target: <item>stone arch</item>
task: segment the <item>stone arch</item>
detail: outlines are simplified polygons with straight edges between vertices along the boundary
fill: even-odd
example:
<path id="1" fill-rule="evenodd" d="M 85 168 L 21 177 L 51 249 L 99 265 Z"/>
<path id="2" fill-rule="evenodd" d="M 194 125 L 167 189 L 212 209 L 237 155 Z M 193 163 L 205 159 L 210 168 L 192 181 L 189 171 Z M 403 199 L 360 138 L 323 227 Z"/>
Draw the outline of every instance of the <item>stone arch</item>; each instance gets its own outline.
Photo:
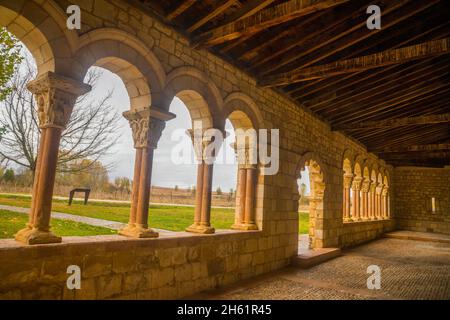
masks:
<path id="1" fill-rule="evenodd" d="M 224 101 L 224 119 L 229 118 L 235 128 L 248 128 L 251 124 L 251 127 L 257 130 L 265 127 L 263 118 L 257 105 L 251 98 L 244 94 L 240 92 L 233 92 L 226 97 Z M 244 123 L 240 123 L 241 119 L 244 120 Z M 249 119 L 251 123 L 248 122 Z"/>
<path id="2" fill-rule="evenodd" d="M 310 248 L 319 248 L 324 246 L 324 232 L 323 228 L 324 210 L 324 204 L 326 184 L 326 180 L 324 172 L 324 165 L 319 157 L 313 152 L 307 152 L 301 156 L 297 170 L 297 177 L 300 177 L 303 170 L 308 166 L 311 193 L 310 197 L 309 212 L 310 217 L 309 222 L 309 228 Z"/>
<path id="3" fill-rule="evenodd" d="M 102 28 L 87 33 L 82 36 L 76 53 L 74 59 L 76 63 L 74 70 L 78 79 L 82 80 L 90 67 L 95 66 L 103 67 L 118 75 L 124 83 L 130 98 L 131 110 L 137 110 L 142 109 L 152 105 L 161 108 L 163 103 L 162 94 L 165 81 L 165 74 L 161 65 L 155 56 L 140 40 L 129 34 L 119 30 L 108 28 Z"/>
<path id="4" fill-rule="evenodd" d="M 2 17 L 0 24 L 22 41 L 31 53 L 35 60 L 38 70 L 38 76 L 48 72 L 53 72 L 61 75 L 70 77 L 72 68 L 71 58 L 77 39 L 76 31 L 69 31 L 66 26 L 66 16 L 59 7 L 52 1 L 47 1 L 43 3 L 21 0 L 16 1 L 0 0 L 0 14 Z"/>
<path id="5" fill-rule="evenodd" d="M 225 122 L 223 115 L 223 100 L 218 89 L 206 75 L 197 69 L 192 67 L 179 67 L 171 72 L 167 77 L 165 89 L 165 100 L 164 107 L 168 108 L 174 97 L 180 98 L 187 107 L 191 116 L 191 121 L 201 121 L 204 129 L 214 127 L 223 130 Z"/>

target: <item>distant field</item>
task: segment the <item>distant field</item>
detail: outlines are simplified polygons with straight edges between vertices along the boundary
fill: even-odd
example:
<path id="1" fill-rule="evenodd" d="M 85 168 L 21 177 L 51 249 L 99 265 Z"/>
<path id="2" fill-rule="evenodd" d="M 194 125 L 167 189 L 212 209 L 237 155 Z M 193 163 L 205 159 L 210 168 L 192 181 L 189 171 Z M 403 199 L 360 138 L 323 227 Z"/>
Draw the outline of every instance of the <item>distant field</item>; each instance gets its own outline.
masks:
<path id="1" fill-rule="evenodd" d="M 89 202 L 86 206 L 80 201 L 75 201 L 69 207 L 66 200 L 53 199 L 52 211 L 67 213 L 76 215 L 127 223 L 129 218 L 130 204 L 125 203 L 103 202 Z M 175 231 L 182 231 L 187 227 L 192 224 L 194 215 L 194 207 L 176 206 L 152 205 L 149 210 L 149 223 L 151 227 Z M 234 209 L 224 208 L 211 208 L 211 221 L 213 226 L 217 229 L 229 229 L 234 222 Z M 26 208 L 30 208 L 31 197 L 27 196 L 7 195 L 0 195 L 0 204 Z M 56 221 L 58 220 L 52 219 L 52 225 Z"/>
<path id="2" fill-rule="evenodd" d="M 52 222 L 52 231 L 59 236 L 81 236 L 102 235 L 115 234 L 115 230 L 107 228 L 93 226 L 82 223 L 54 219 Z M 15 233 L 24 228 L 28 220 L 28 216 L 23 214 L 4 210 L 0 210 L 0 239 L 13 238 Z"/>
<path id="3" fill-rule="evenodd" d="M 299 234 L 308 234 L 309 232 L 309 212 L 299 212 Z"/>

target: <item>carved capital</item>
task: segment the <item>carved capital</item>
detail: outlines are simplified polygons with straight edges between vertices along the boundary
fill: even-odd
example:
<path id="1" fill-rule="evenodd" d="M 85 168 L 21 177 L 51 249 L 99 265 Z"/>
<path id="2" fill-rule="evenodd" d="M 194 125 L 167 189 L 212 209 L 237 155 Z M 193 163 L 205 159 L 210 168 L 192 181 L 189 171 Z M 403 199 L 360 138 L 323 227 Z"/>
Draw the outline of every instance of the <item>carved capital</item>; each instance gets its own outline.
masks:
<path id="1" fill-rule="evenodd" d="M 347 189 L 351 188 L 353 179 L 353 174 L 345 174 L 344 177 L 344 188 L 348 188 Z"/>
<path id="2" fill-rule="evenodd" d="M 36 100 L 39 125 L 42 128 L 50 127 L 65 128 L 68 122 L 77 98 L 91 90 L 91 86 L 73 79 L 58 75 L 52 72 L 47 72 L 38 78 L 30 82 L 27 86 L 28 90 L 34 94 Z"/>
<path id="3" fill-rule="evenodd" d="M 378 183 L 376 186 L 376 194 L 381 194 L 383 188 L 383 184 L 382 183 Z"/>
<path id="4" fill-rule="evenodd" d="M 355 190 L 361 190 L 362 182 L 363 179 L 360 177 L 356 177 L 353 179 L 352 188 Z"/>
<path id="5" fill-rule="evenodd" d="M 132 132 L 134 143 L 134 148 L 142 148 L 149 147 L 147 148 L 157 149 L 157 144 L 161 136 L 162 132 L 165 127 L 165 120 L 158 118 L 154 117 L 152 111 L 151 113 L 151 108 L 146 108 L 141 110 L 124 112 L 123 115 L 129 122 Z"/>
<path id="6" fill-rule="evenodd" d="M 384 186 L 381 192 L 382 196 L 387 196 L 389 191 L 389 187 L 388 186 Z"/>
<path id="7" fill-rule="evenodd" d="M 361 190 L 364 193 L 368 193 L 370 188 L 371 181 L 368 179 L 364 179 L 362 183 Z"/>
<path id="8" fill-rule="evenodd" d="M 258 164 L 257 159 L 258 159 L 256 149 L 252 147 L 254 146 L 244 145 L 239 145 L 235 142 L 231 144 L 231 146 L 234 150 L 236 155 L 236 159 L 238 164 L 240 168 L 251 169 L 256 169 Z"/>
<path id="9" fill-rule="evenodd" d="M 194 147 L 194 151 L 196 156 L 197 161 L 202 162 L 200 161 L 205 161 L 209 163 L 212 163 L 217 155 L 216 153 L 219 151 L 221 145 L 217 143 L 214 139 L 215 139 L 215 135 L 206 134 L 211 131 L 207 130 L 209 129 L 201 130 L 188 129 L 186 132 L 189 137 L 190 137 Z M 224 130 L 220 130 L 222 134 L 222 143 L 225 139 L 227 134 Z M 214 143 L 215 147 L 211 146 Z M 213 147 L 215 149 L 209 149 Z"/>

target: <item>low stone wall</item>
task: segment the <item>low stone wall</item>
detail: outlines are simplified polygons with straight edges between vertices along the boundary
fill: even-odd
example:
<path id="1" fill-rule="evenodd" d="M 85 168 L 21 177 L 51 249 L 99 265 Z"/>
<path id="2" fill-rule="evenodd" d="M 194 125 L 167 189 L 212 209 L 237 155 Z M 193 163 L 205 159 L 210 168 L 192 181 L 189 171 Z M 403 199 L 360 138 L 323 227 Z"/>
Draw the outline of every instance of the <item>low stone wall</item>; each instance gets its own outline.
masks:
<path id="1" fill-rule="evenodd" d="M 349 247 L 361 244 L 375 239 L 381 237 L 382 233 L 388 232 L 394 230 L 396 226 L 396 222 L 392 218 L 387 220 L 372 221 L 362 222 L 352 222 L 344 223 L 341 232 L 339 239 L 340 247 L 342 248 Z"/>
<path id="2" fill-rule="evenodd" d="M 73 237 L 65 237 L 62 244 L 23 246 L 12 240 L 0 240 L 0 299 L 108 299 L 112 298 L 129 299 L 166 299 L 183 297 L 287 266 L 290 262 L 292 251 L 285 248 L 288 244 L 273 241 L 273 237 L 266 237 L 262 231 L 239 232 L 233 231 L 221 231 L 213 235 L 196 235 L 185 233 L 161 233 L 160 238 L 154 239 L 125 239 L 119 236 Z M 81 269 L 81 290 L 67 290 L 66 282 L 68 277 L 67 270 L 68 265 L 78 265 Z M 289 247 L 296 248 L 296 243 L 291 243 Z"/>
<path id="3" fill-rule="evenodd" d="M 398 229 L 425 232 L 432 232 L 450 234 L 450 168 L 429 168 L 407 167 L 400 167 L 395 169 L 395 209 Z M 435 198 L 435 211 L 432 210 L 432 198 Z"/>

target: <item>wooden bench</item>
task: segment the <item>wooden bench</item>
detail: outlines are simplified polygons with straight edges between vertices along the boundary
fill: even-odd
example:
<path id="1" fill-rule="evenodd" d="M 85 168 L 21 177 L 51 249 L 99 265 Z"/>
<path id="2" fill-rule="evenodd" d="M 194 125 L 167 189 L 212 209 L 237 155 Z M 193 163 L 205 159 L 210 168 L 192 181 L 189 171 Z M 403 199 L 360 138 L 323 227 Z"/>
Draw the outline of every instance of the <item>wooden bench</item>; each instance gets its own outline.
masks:
<path id="1" fill-rule="evenodd" d="M 71 189 L 69 196 L 69 206 L 72 204 L 73 198 L 76 192 L 84 192 L 84 205 L 88 205 L 87 204 L 89 198 L 90 192 L 91 190 L 88 188 L 76 188 L 72 190 Z"/>

